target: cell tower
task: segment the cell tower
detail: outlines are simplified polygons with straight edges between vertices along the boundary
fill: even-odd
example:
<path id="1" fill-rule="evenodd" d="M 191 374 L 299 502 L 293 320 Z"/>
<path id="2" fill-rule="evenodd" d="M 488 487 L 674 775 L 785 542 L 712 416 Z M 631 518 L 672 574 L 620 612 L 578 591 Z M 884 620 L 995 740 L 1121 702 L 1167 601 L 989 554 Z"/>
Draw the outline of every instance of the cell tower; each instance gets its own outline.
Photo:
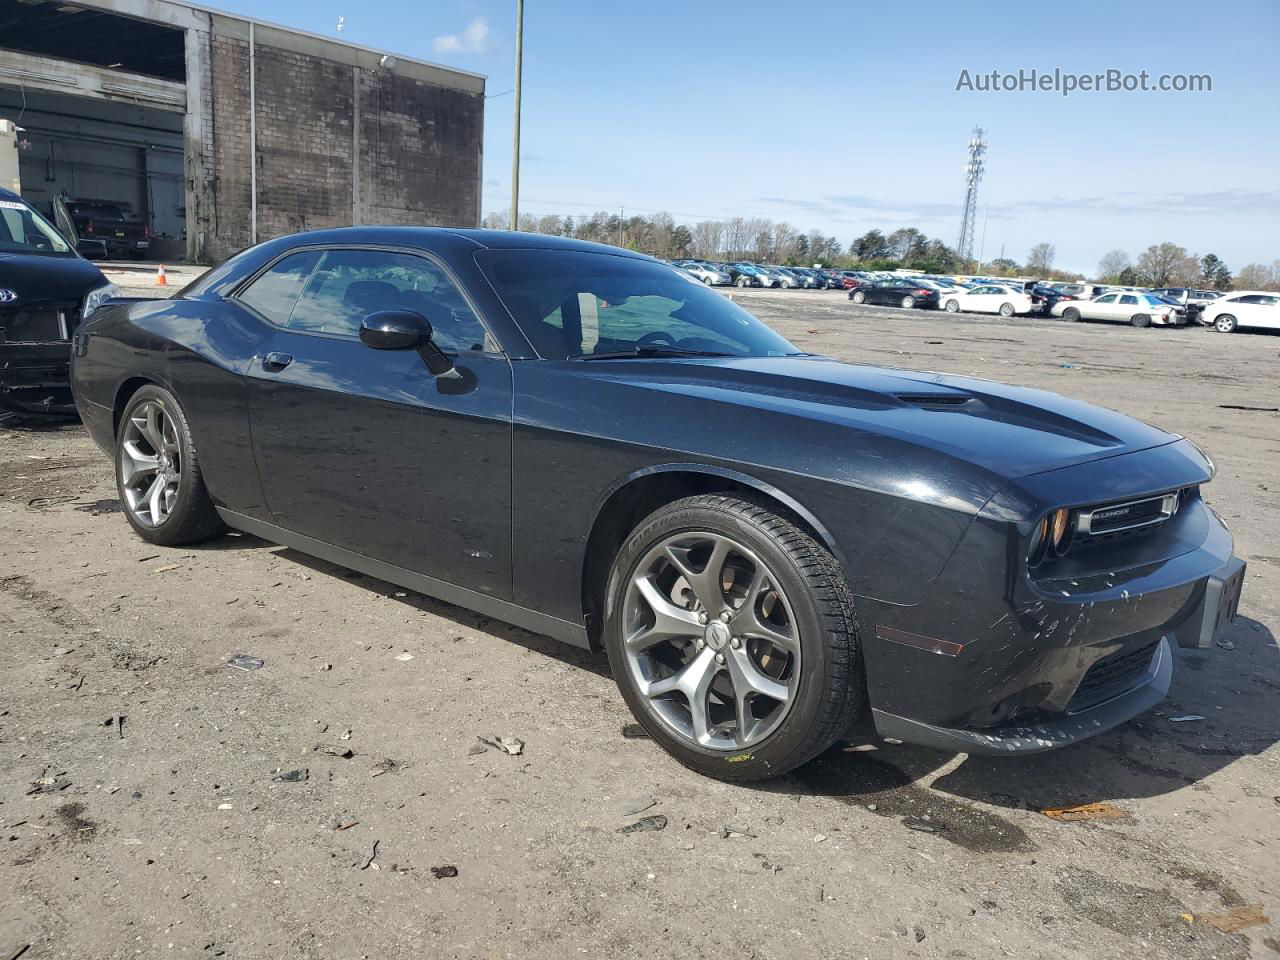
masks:
<path id="1" fill-rule="evenodd" d="M 957 253 L 962 261 L 972 260 L 976 229 L 976 213 L 978 186 L 981 181 L 985 168 L 985 155 L 987 147 L 984 129 L 975 127 L 968 145 L 968 159 L 965 169 L 966 189 L 961 228 L 957 248 Z"/>

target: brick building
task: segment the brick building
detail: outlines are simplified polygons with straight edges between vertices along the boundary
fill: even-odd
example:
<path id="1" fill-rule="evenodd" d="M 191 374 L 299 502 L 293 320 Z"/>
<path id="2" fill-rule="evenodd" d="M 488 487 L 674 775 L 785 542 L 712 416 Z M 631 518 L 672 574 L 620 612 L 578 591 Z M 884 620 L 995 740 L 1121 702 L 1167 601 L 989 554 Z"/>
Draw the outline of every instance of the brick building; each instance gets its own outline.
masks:
<path id="1" fill-rule="evenodd" d="M 22 195 L 48 213 L 54 196 L 87 197 L 119 203 L 150 224 L 156 257 L 213 263 L 252 242 L 299 230 L 357 223 L 478 225 L 480 216 L 484 77 L 172 0 L 0 0 L 0 117 L 18 124 Z"/>

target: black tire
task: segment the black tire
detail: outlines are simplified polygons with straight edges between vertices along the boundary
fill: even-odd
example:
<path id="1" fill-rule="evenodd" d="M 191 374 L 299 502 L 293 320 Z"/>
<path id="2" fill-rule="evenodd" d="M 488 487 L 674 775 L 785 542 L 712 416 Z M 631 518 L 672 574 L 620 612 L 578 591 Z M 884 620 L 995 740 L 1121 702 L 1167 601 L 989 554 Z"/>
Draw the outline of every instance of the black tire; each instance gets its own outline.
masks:
<path id="1" fill-rule="evenodd" d="M 916 303 L 916 298 L 910 295 L 905 295 L 900 302 L 900 306 L 905 309 L 911 309 L 915 307 Z"/>
<path id="2" fill-rule="evenodd" d="M 702 277 L 702 282 L 706 285 L 712 285 L 713 279 L 709 276 Z"/>
<path id="3" fill-rule="evenodd" d="M 1151 319 L 1149 315 L 1145 314 L 1135 314 L 1130 321 L 1132 325 L 1137 328 L 1145 328 L 1151 325 Z"/>
<path id="4" fill-rule="evenodd" d="M 946 312 L 955 313 L 959 312 L 960 307 L 958 301 L 954 299 L 948 299 L 945 303 L 944 307 Z"/>
<path id="5" fill-rule="evenodd" d="M 607 590 L 605 644 L 613 675 L 631 711 L 650 736 L 682 764 L 702 774 L 726 781 L 762 780 L 780 776 L 821 754 L 849 729 L 865 702 L 863 670 L 850 590 L 837 561 L 809 533 L 767 507 L 729 494 L 706 494 L 678 500 L 659 509 L 642 521 L 623 544 L 611 569 Z M 780 725 L 761 741 L 741 752 L 713 750 L 682 738 L 653 713 L 648 700 L 637 690 L 623 648 L 623 611 L 626 588 L 646 554 L 662 539 L 684 532 L 707 531 L 735 539 L 753 551 L 774 571 L 793 608 L 802 655 L 795 700 Z"/>
<path id="6" fill-rule="evenodd" d="M 741 288 L 746 288 L 749 284 L 749 280 L 744 277 L 739 277 L 735 282 L 735 286 Z"/>
<path id="7" fill-rule="evenodd" d="M 864 291 L 855 291 L 850 294 L 850 298 L 854 303 L 861 304 L 865 303 L 866 295 Z"/>
<path id="8" fill-rule="evenodd" d="M 1010 318 L 1014 316 L 1016 311 L 1012 304 L 1008 303 L 1002 303 L 999 309 L 999 316 L 1006 318 Z"/>
<path id="9" fill-rule="evenodd" d="M 140 388 L 128 401 L 118 424 L 114 458 L 114 472 L 123 514 L 138 535 L 149 542 L 165 546 L 170 546 L 203 542 L 223 532 L 225 526 L 216 511 L 203 481 L 198 455 L 184 411 L 172 393 L 154 384 L 149 384 Z M 122 474 L 122 462 L 125 428 L 136 408 L 146 401 L 153 401 L 159 404 L 175 426 L 178 439 L 182 466 L 174 505 L 168 517 L 158 525 L 148 526 L 138 521 L 128 504 Z"/>
<path id="10" fill-rule="evenodd" d="M 1079 322 L 1082 318 L 1079 310 L 1073 307 L 1069 307 L 1064 310 L 1063 319 L 1070 322 Z"/>
<path id="11" fill-rule="evenodd" d="M 1215 318 L 1213 322 L 1214 329 L 1223 333 L 1231 333 L 1235 332 L 1238 326 L 1237 320 L 1233 315 L 1223 314 Z"/>

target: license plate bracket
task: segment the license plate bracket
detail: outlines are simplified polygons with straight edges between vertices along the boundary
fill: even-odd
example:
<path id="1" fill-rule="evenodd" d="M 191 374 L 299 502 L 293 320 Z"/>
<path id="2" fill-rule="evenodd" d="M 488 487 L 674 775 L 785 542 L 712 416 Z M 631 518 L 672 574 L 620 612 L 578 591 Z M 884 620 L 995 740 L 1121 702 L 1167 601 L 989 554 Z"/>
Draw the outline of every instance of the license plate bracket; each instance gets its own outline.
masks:
<path id="1" fill-rule="evenodd" d="M 1207 579 L 1201 607 L 1178 632 L 1179 646 L 1203 649 L 1211 648 L 1236 619 L 1245 574 L 1247 566 L 1243 560 L 1235 557 L 1221 570 Z"/>

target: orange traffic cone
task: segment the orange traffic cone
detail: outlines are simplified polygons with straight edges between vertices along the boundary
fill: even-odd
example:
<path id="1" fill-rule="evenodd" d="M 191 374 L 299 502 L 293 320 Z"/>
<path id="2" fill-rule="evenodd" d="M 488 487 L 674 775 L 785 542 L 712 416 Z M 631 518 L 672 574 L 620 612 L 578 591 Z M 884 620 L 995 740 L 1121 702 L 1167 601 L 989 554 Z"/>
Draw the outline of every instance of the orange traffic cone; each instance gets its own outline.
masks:
<path id="1" fill-rule="evenodd" d="M 167 286 L 167 280 L 166 271 L 163 264 L 159 265 L 155 281 L 155 285 L 160 286 Z"/>

